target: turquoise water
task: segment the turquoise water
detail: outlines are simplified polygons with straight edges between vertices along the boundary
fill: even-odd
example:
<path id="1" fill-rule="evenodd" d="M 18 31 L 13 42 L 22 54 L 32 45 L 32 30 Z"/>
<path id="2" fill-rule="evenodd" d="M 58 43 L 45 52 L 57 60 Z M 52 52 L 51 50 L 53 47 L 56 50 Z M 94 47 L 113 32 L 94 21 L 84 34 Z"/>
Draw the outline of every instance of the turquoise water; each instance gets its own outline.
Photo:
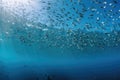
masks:
<path id="1" fill-rule="evenodd" d="M 119 80 L 120 68 L 120 9 L 119 4 L 120 6 L 120 0 L 0 0 L 0 80 Z"/>

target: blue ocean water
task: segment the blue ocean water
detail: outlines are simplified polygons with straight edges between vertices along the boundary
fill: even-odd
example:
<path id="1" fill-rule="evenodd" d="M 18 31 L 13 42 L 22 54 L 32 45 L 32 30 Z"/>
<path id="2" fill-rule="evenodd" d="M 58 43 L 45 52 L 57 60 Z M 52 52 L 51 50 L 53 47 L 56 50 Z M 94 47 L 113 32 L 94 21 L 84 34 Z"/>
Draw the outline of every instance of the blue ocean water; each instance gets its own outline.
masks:
<path id="1" fill-rule="evenodd" d="M 119 73 L 120 75 L 120 9 L 119 4 L 120 6 L 120 0 L 0 0 L 0 80 L 120 80 Z"/>

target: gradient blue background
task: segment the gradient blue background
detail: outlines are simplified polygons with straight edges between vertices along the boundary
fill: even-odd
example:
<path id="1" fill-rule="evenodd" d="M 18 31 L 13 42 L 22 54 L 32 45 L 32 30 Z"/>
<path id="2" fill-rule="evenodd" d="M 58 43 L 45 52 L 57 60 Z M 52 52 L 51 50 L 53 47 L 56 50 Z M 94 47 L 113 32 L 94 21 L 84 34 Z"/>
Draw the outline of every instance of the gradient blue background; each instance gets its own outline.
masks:
<path id="1" fill-rule="evenodd" d="M 38 2 L 38 7 L 42 5 L 45 9 L 44 8 L 38 9 L 38 11 L 34 10 L 27 17 L 27 11 L 26 9 L 24 15 L 23 15 L 19 13 L 20 8 L 16 13 L 16 16 L 11 14 L 13 13 L 14 15 L 14 10 L 8 13 L 4 13 L 3 8 L 1 8 L 6 6 L 0 6 L 0 41 L 0 80 L 120 80 L 119 73 L 120 75 L 120 45 L 116 47 L 106 47 L 105 50 L 97 50 L 92 52 L 88 50 L 88 53 L 83 53 L 80 51 L 75 49 L 71 50 L 66 50 L 62 52 L 61 49 L 52 48 L 50 51 L 49 48 L 42 49 L 42 50 L 38 48 L 39 43 L 38 45 L 37 43 L 30 47 L 21 43 L 16 35 L 27 35 L 27 31 L 25 31 L 25 26 L 23 25 L 27 23 L 23 20 L 25 19 L 29 20 L 34 23 L 35 22 L 40 22 L 43 24 L 47 24 L 48 26 L 52 26 L 56 29 L 62 28 L 69 29 L 69 28 L 74 30 L 79 28 L 85 31 L 91 32 L 92 31 L 96 31 L 104 33 L 108 32 L 112 33 L 112 29 L 119 32 L 120 28 L 120 17 L 119 19 L 120 13 L 120 0 L 114 0 L 118 2 L 119 3 L 115 4 L 114 4 L 113 0 L 97 0 L 101 2 L 101 4 L 95 4 L 90 0 L 83 0 L 82 2 L 87 8 L 85 9 L 92 8 L 97 9 L 97 11 L 92 13 L 91 10 L 86 11 L 88 12 L 83 13 L 84 15 L 80 22 L 76 23 L 76 27 L 72 25 L 72 22 L 78 18 L 79 14 L 75 13 L 75 11 L 71 8 L 75 7 L 78 11 L 79 12 L 81 12 L 81 6 L 78 4 L 82 3 L 76 0 L 72 0 L 73 2 L 70 2 L 70 0 L 36 0 L 37 4 Z M 65 8 L 65 13 L 69 11 L 72 18 L 73 19 L 67 20 L 65 19 L 69 16 L 64 16 L 65 15 L 61 12 L 60 8 Z M 105 30 L 101 29 L 96 22 L 96 17 L 99 17 L 100 19 L 99 23 L 104 22 L 105 22 Z M 55 16 L 59 13 L 59 14 L 63 15 L 63 18 L 61 18 L 64 22 L 64 24 L 68 24 L 68 26 L 64 26 L 58 21 L 56 20 L 60 18 Z M 92 24 L 92 28 L 88 30 L 85 30 L 85 24 L 88 23 Z M 39 31 L 37 31 L 37 28 L 28 29 L 28 30 L 33 31 L 33 35 L 38 33 L 39 35 Z M 114 11 L 109 13 L 114 17 L 110 18 L 108 18 L 110 17 L 105 15 L 112 9 Z M 103 2 L 105 1 L 107 2 L 106 7 L 104 10 L 99 7 L 104 6 Z M 13 29 L 18 27 L 19 31 L 17 34 L 12 34 L 16 31 Z M 113 9 L 109 6 L 110 2 L 111 3 L 117 7 Z M 47 2 L 54 3 L 50 5 L 50 10 L 45 10 L 49 6 Z M 57 21 L 51 22 L 48 17 L 52 18 Z M 18 21 L 20 18 L 20 22 L 16 23 L 14 18 L 15 17 L 16 17 Z M 91 14 L 95 15 L 91 18 L 89 20 L 88 18 L 90 14 Z M 10 32 L 10 35 L 6 35 L 5 33 L 6 31 Z M 96 13 L 98 10 L 102 15 Z M 23 18 L 22 20 L 20 16 L 17 15 L 21 15 L 24 19 Z M 69 6 L 64 5 L 69 3 Z M 15 22 L 15 24 L 10 24 L 13 22 Z M 112 15 L 117 12 L 118 14 Z M 76 55 L 71 55 L 71 53 L 73 54 L 74 53 Z M 74 4 L 74 2 L 77 2 L 77 4 Z M 53 11 L 57 11 L 54 14 Z M 111 20 L 115 18 L 115 21 Z M 10 23 L 7 23 L 9 19 Z M 17 8 L 23 6 L 18 6 Z M 43 1 L 46 2 L 46 3 L 43 3 Z M 93 48 L 93 50 L 97 49 Z M 74 16 L 71 15 L 74 14 Z M 98 27 L 98 29 L 95 28 Z"/>

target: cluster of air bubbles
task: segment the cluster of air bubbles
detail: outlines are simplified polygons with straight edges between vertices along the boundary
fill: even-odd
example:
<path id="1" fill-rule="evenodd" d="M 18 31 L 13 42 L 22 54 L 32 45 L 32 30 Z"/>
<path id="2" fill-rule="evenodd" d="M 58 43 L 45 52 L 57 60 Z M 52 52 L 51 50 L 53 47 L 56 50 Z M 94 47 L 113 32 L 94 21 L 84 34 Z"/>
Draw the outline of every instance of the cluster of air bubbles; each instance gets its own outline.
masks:
<path id="1" fill-rule="evenodd" d="M 11 26 L 13 27 L 9 27 L 5 33 L 7 34 L 11 33 L 15 39 L 17 39 L 23 44 L 25 44 L 29 46 L 37 46 L 37 48 L 52 48 L 69 49 L 67 50 L 74 49 L 83 50 L 97 48 L 95 47 L 103 49 L 106 47 L 111 47 L 120 46 L 120 9 L 119 4 L 120 6 L 120 1 L 118 0 L 108 0 L 110 1 L 104 0 L 33 0 L 27 0 L 22 1 L 18 0 L 9 0 L 14 2 L 7 2 L 8 0 L 2 0 L 2 6 L 0 6 L 0 10 L 2 10 L 13 11 L 9 13 L 5 11 L 7 15 L 11 15 L 9 20 L 6 20 L 9 25 L 5 25 L 7 26 Z M 22 13 L 22 17 L 19 17 L 14 15 L 21 15 Z M 25 5 L 23 2 L 25 1 Z M 13 4 L 17 3 L 16 4 L 16 5 Z"/>
<path id="2" fill-rule="evenodd" d="M 3 13 L 3 14 L 10 16 L 14 17 L 18 19 L 21 18 L 25 21 L 25 20 L 29 20 L 33 22 L 39 22 L 43 24 L 45 24 L 49 27 L 61 28 L 70 29 L 68 28 L 76 29 L 80 28 L 81 30 L 92 31 L 98 31 L 102 32 L 111 31 L 117 28 L 120 29 L 120 24 L 119 19 L 120 21 L 120 10 L 119 6 L 120 4 L 119 0 L 112 0 L 108 1 L 104 0 L 92 0 L 88 1 L 86 0 L 63 0 L 65 1 L 58 0 L 49 0 L 43 1 L 45 0 L 3 0 L 0 2 L 1 6 L 0 7 Z"/>

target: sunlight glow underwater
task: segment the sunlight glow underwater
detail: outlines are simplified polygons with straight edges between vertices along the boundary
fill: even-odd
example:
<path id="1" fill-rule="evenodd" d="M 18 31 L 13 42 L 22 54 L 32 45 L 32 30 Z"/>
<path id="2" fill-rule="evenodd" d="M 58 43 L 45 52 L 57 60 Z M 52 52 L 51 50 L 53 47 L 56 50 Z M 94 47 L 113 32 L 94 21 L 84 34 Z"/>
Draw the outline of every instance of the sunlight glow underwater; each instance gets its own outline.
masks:
<path id="1" fill-rule="evenodd" d="M 0 80 L 120 80 L 119 73 L 120 75 L 120 9 L 119 4 L 120 6 L 120 0 L 0 0 Z"/>

